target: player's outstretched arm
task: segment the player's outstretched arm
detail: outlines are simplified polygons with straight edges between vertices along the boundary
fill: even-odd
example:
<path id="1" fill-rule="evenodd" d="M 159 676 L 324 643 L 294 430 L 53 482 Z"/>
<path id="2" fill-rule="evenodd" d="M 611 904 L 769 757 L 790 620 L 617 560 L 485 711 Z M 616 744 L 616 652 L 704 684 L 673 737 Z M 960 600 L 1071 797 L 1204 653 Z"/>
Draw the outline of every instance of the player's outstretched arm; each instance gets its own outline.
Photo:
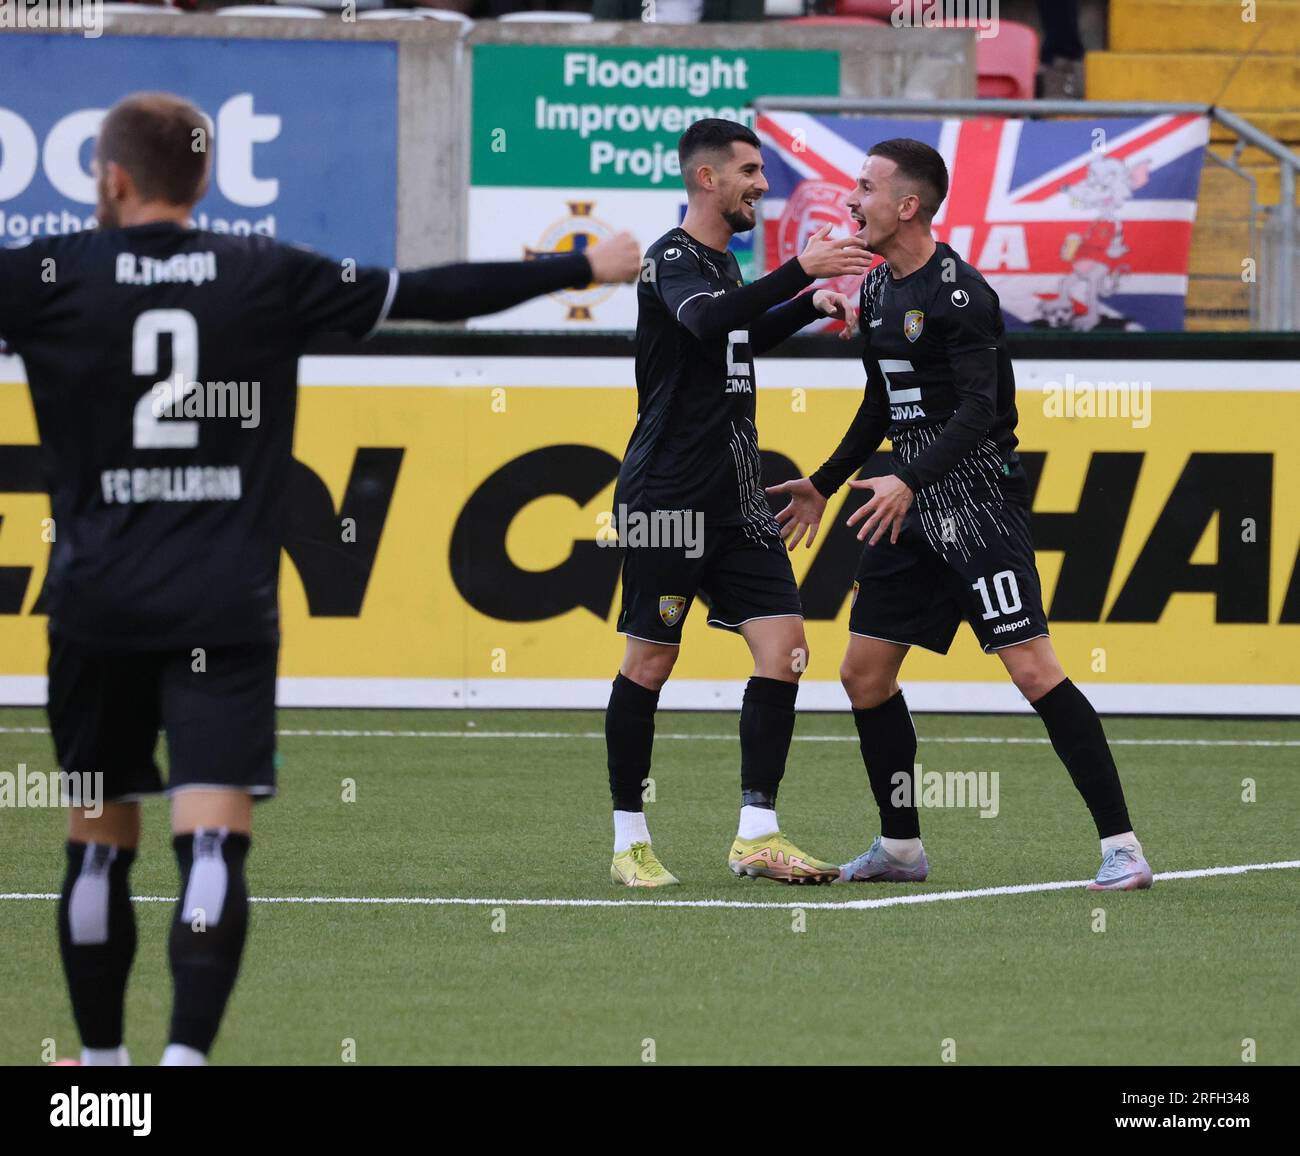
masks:
<path id="1" fill-rule="evenodd" d="M 793 300 L 768 310 L 749 327 L 751 353 L 759 354 L 773 348 L 813 321 L 828 317 L 843 321 L 845 327 L 840 333 L 841 339 L 851 339 L 856 333 L 857 307 L 852 300 L 840 293 L 829 290 L 818 290 L 812 293 L 804 293 Z"/>
<path id="2" fill-rule="evenodd" d="M 455 321 L 498 312 L 542 295 L 566 288 L 580 288 L 595 282 L 635 282 L 641 268 L 641 249 L 635 238 L 625 231 L 580 253 L 558 255 L 530 261 L 461 263 L 401 272 L 388 316 L 395 320 Z"/>
<path id="3" fill-rule="evenodd" d="M 872 258 L 863 241 L 856 237 L 830 239 L 827 225 L 811 236 L 803 252 L 757 281 L 714 296 L 711 284 L 697 271 L 680 261 L 660 260 L 658 272 L 662 297 L 679 322 L 701 341 L 717 339 L 738 328 L 746 328 L 773 307 L 790 300 L 816 280 L 829 277 L 864 275 Z M 805 325 L 815 318 L 811 303 L 790 302 Z"/>

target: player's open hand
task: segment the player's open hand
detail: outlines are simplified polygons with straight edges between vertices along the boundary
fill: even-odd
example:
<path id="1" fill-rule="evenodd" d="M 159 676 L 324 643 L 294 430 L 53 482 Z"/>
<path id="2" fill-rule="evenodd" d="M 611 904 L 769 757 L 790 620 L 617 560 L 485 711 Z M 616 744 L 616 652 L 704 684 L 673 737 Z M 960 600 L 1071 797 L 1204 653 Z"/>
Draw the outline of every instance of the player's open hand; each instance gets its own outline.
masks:
<path id="1" fill-rule="evenodd" d="M 843 322 L 844 326 L 839 335 L 842 340 L 851 339 L 855 334 L 858 310 L 856 304 L 844 294 L 829 290 L 818 290 L 813 295 L 813 306 L 827 316 Z"/>
<path id="2" fill-rule="evenodd" d="M 775 517 L 788 550 L 793 550 L 807 534 L 805 548 L 811 548 L 828 500 L 814 487 L 809 478 L 804 477 L 765 488 L 768 495 L 787 494 L 791 497 L 788 503 Z"/>
<path id="3" fill-rule="evenodd" d="M 896 544 L 901 527 L 914 498 L 913 492 L 898 476 L 887 475 L 879 477 L 850 481 L 851 488 L 872 490 L 872 497 L 846 520 L 849 526 L 863 523 L 857 535 L 859 542 L 871 536 L 868 544 L 873 546 L 888 532 L 891 544 Z"/>
<path id="4" fill-rule="evenodd" d="M 637 280 L 642 266 L 642 252 L 639 243 L 631 233 L 625 231 L 617 234 L 588 248 L 586 254 L 593 273 L 593 283 L 633 282 Z"/>
<path id="5" fill-rule="evenodd" d="M 858 236 L 830 238 L 831 224 L 825 224 L 811 235 L 798 259 L 802 268 L 809 276 L 818 279 L 865 275 L 873 258 L 864 241 Z"/>

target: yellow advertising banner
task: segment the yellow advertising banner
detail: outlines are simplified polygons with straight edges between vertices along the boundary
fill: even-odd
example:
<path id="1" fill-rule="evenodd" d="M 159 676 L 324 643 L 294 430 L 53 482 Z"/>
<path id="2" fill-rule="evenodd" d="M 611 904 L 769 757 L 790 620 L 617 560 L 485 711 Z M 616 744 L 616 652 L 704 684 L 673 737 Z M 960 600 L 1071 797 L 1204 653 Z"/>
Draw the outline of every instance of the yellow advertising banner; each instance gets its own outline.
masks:
<path id="1" fill-rule="evenodd" d="M 619 553 L 601 540 L 620 458 L 636 415 L 630 358 L 349 357 L 305 358 L 282 587 L 281 703 L 304 705 L 603 706 L 623 648 L 614 627 L 619 605 Z M 1300 362 L 1020 361 L 1018 369 L 1021 453 L 1034 485 L 1034 531 L 1052 635 L 1065 667 L 1105 711 L 1300 714 Z M 46 623 L 37 606 L 48 554 L 48 504 L 35 451 L 36 429 L 19 362 L 0 361 L 0 701 L 43 703 Z M 850 358 L 759 361 L 758 421 L 768 483 L 815 470 L 836 444 L 861 400 L 862 366 Z M 794 551 L 812 653 L 800 705 L 835 710 L 845 704 L 836 673 L 846 640 L 849 594 L 860 546 L 843 521 L 863 496 L 847 489 L 833 498 L 814 549 Z M 1025 709 L 996 657 L 985 656 L 965 627 L 947 657 L 916 650 L 903 669 L 915 710 Z M 684 626 L 682 655 L 663 701 L 665 706 L 735 706 L 750 666 L 742 639 L 707 627 L 698 607 Z"/>

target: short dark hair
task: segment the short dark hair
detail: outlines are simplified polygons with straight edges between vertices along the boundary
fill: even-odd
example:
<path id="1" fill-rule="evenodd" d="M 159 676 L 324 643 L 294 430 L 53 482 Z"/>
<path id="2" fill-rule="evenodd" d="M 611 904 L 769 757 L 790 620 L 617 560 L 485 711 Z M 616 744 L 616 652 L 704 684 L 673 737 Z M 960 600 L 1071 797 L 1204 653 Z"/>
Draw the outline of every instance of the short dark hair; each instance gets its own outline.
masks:
<path id="1" fill-rule="evenodd" d="M 761 149 L 761 142 L 753 130 L 740 123 L 718 118 L 705 118 L 692 123 L 678 140 L 679 168 L 688 187 L 692 184 L 692 163 L 699 154 L 705 152 L 724 152 L 730 156 L 731 145 L 737 142 L 746 143 Z"/>
<path id="2" fill-rule="evenodd" d="M 927 223 L 934 217 L 948 193 L 949 183 L 948 171 L 941 155 L 928 144 L 911 138 L 895 138 L 875 144 L 868 152 L 868 156 L 880 156 L 895 162 L 898 174 L 916 185 L 923 222 Z"/>
<path id="3" fill-rule="evenodd" d="M 111 161 L 121 166 L 133 179 L 139 196 L 146 201 L 164 201 L 175 206 L 194 204 L 206 189 L 212 143 L 210 126 L 201 112 L 190 102 L 169 93 L 147 92 L 127 96 L 111 109 L 102 123 L 95 151 L 101 166 Z"/>

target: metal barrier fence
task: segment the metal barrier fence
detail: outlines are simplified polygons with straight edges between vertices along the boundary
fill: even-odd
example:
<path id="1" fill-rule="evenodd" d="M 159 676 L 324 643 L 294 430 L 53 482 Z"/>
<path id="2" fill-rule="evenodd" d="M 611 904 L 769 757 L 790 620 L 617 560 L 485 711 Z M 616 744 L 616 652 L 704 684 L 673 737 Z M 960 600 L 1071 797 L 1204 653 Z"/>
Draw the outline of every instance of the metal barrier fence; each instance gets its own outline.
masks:
<path id="1" fill-rule="evenodd" d="M 795 112 L 832 115 L 917 116 L 993 116 L 1010 118 L 1132 116 L 1203 115 L 1230 131 L 1235 137 L 1233 152 L 1227 159 L 1207 150 L 1206 158 L 1242 180 L 1249 192 L 1249 208 L 1245 221 L 1230 213 L 1221 220 L 1199 218 L 1200 225 L 1246 225 L 1251 266 L 1227 267 L 1189 273 L 1189 289 L 1192 284 L 1233 288 L 1200 314 L 1196 327 L 1218 329 L 1238 328 L 1291 332 L 1300 328 L 1300 312 L 1296 305 L 1296 286 L 1300 279 L 1300 254 L 1297 250 L 1296 181 L 1300 155 L 1230 111 L 1210 104 L 1143 102 L 963 99 L 955 100 L 857 99 L 826 97 L 771 97 L 754 99 L 753 105 L 759 112 Z M 1279 198 L 1277 206 L 1262 204 L 1256 175 L 1241 165 L 1242 153 L 1252 146 L 1279 163 Z"/>

